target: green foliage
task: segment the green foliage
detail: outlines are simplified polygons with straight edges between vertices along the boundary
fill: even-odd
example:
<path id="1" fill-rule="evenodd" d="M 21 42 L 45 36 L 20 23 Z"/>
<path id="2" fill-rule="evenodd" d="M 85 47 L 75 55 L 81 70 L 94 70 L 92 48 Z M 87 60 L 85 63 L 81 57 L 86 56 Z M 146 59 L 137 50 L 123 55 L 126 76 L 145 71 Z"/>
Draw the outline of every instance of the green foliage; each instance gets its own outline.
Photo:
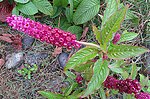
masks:
<path id="1" fill-rule="evenodd" d="M 31 0 L 13 0 L 19 3 L 26 3 L 30 1 Z"/>
<path id="2" fill-rule="evenodd" d="M 120 39 L 118 43 L 131 40 L 137 37 L 139 35 L 137 33 L 124 31 L 123 34 L 122 34 Z"/>
<path id="3" fill-rule="evenodd" d="M 31 79 L 31 73 L 35 73 L 37 71 L 38 67 L 35 63 L 33 66 L 32 66 L 25 64 L 25 67 L 23 69 L 19 70 L 18 69 L 18 73 L 19 73 L 25 77 L 25 78 L 30 79 Z"/>
<path id="4" fill-rule="evenodd" d="M 114 59 L 122 59 L 129 58 L 135 56 L 137 56 L 146 52 L 148 52 L 148 49 L 136 46 L 124 45 L 111 45 L 113 46 L 109 46 L 108 51 L 108 57 Z"/>
<path id="5" fill-rule="evenodd" d="M 83 72 L 87 69 L 91 67 L 91 66 L 95 63 L 90 60 L 86 62 L 79 65 L 74 68 L 75 71 L 79 72 Z"/>
<path id="6" fill-rule="evenodd" d="M 119 30 L 121 23 L 124 19 L 127 9 L 127 7 L 124 7 L 114 13 L 108 20 L 103 27 L 101 31 L 102 37 L 102 42 L 101 42 L 103 46 L 104 51 L 108 50 L 107 49 L 107 46 L 111 39 L 112 39 L 113 35 L 113 33 L 117 32 Z"/>
<path id="7" fill-rule="evenodd" d="M 102 26 L 105 24 L 112 14 L 118 10 L 118 0 L 107 0 L 107 6 L 105 12 L 104 10 L 104 15 L 102 21 Z"/>
<path id="8" fill-rule="evenodd" d="M 106 99 L 106 97 L 105 92 L 103 87 L 101 85 L 99 92 L 100 95 L 102 99 Z"/>
<path id="9" fill-rule="evenodd" d="M 19 10 L 15 7 L 14 6 L 12 13 L 12 14 L 17 15 L 19 15 Z"/>
<path id="10" fill-rule="evenodd" d="M 68 0 L 53 0 L 53 5 L 56 6 L 61 6 L 66 7 L 68 4 Z"/>
<path id="11" fill-rule="evenodd" d="M 135 79 L 135 78 L 137 74 L 137 68 L 136 64 L 134 64 L 132 65 L 131 78 L 134 79 Z"/>
<path id="12" fill-rule="evenodd" d="M 90 20 L 98 13 L 100 6 L 100 1 L 98 0 L 83 0 L 79 5 L 77 8 L 77 9 L 73 16 L 73 22 L 76 24 L 82 24 Z"/>
<path id="13" fill-rule="evenodd" d="M 68 22 L 72 22 L 73 18 L 73 9 L 74 5 L 73 4 L 73 0 L 68 0 L 69 4 L 70 4 L 70 8 L 66 8 L 65 14 L 67 18 Z"/>
<path id="14" fill-rule="evenodd" d="M 122 67 L 121 69 L 121 65 L 125 64 L 124 63 L 124 61 L 122 60 L 117 60 L 117 61 L 113 63 L 109 66 L 110 70 L 116 73 L 123 73 L 124 71 Z"/>
<path id="15" fill-rule="evenodd" d="M 93 31 L 96 37 L 96 39 L 100 44 L 101 46 L 102 42 L 102 36 L 100 32 L 97 28 L 97 27 L 93 25 L 92 29 L 93 27 Z"/>
<path id="16" fill-rule="evenodd" d="M 3 0 L 0 0 L 1 3 Z"/>
<path id="17" fill-rule="evenodd" d="M 80 39 L 82 32 L 82 28 L 79 26 L 77 26 L 73 25 L 75 26 L 71 26 L 66 30 L 74 34 L 76 34 L 78 41 Z"/>
<path id="18" fill-rule="evenodd" d="M 31 2 L 29 2 L 25 4 L 18 3 L 16 7 L 16 9 L 25 14 L 29 15 L 33 15 L 37 13 L 38 11 L 38 10 L 35 5 Z"/>
<path id="19" fill-rule="evenodd" d="M 42 95 L 44 97 L 50 99 L 63 99 L 63 95 L 59 94 L 55 94 L 50 92 L 42 91 L 38 91 L 38 93 Z"/>
<path id="20" fill-rule="evenodd" d="M 83 72 L 83 76 L 86 81 L 90 81 L 93 75 L 93 67 L 92 66 L 88 68 L 86 68 Z"/>
<path id="21" fill-rule="evenodd" d="M 126 20 L 131 20 L 133 24 L 134 23 L 136 25 L 140 24 L 139 23 L 139 19 L 138 16 L 133 13 L 133 11 L 129 10 L 127 11 Z"/>
<path id="22" fill-rule="evenodd" d="M 83 96 L 84 97 L 85 97 L 89 95 L 95 91 L 96 90 L 100 88 L 101 86 L 101 85 L 108 75 L 109 71 L 108 66 L 108 62 L 106 61 L 102 61 L 102 59 L 101 59 L 97 60 L 97 61 L 94 65 L 93 71 L 93 75 L 89 83 L 88 82 L 87 90 L 86 88 Z"/>
<path id="23" fill-rule="evenodd" d="M 142 87 L 142 90 L 146 92 L 150 93 L 150 81 L 148 75 L 146 78 L 144 75 L 140 74 L 139 73 L 140 77 L 140 83 Z"/>
<path id="24" fill-rule="evenodd" d="M 125 42 L 132 40 L 138 36 L 138 33 L 131 32 L 127 32 L 127 29 L 120 29 L 123 21 L 132 21 L 136 26 L 139 22 L 139 17 L 135 15 L 133 11 L 126 6 L 124 6 L 122 2 L 120 5 L 120 0 L 106 0 L 107 6 L 104 12 L 99 11 L 100 9 L 100 0 L 42 0 L 15 0 L 16 4 L 12 12 L 12 13 L 17 15 L 21 15 L 25 17 L 28 17 L 34 20 L 35 19 L 34 15 L 38 13 L 39 11 L 46 15 L 54 20 L 54 26 L 73 33 L 76 34 L 78 41 L 81 36 L 83 31 L 83 27 L 91 26 L 90 22 L 92 22 L 92 28 L 97 41 L 98 41 L 98 45 L 97 42 L 91 43 L 83 42 L 79 42 L 89 46 L 84 48 L 83 48 L 76 52 L 68 61 L 64 69 L 65 75 L 68 77 L 63 81 L 69 82 L 69 86 L 63 89 L 63 94 L 57 94 L 49 92 L 43 91 L 38 91 L 42 96 L 49 99 L 77 99 L 81 96 L 84 97 L 88 97 L 88 96 L 92 97 L 91 93 L 97 92 L 102 99 L 106 99 L 104 88 L 102 83 L 103 83 L 109 74 L 110 69 L 112 74 L 116 73 L 120 75 L 123 79 L 129 78 L 135 79 L 137 75 L 137 72 L 139 69 L 135 63 L 133 64 L 126 65 L 126 58 L 131 58 L 139 55 L 149 51 L 148 49 L 136 46 L 126 45 L 120 45 Z M 37 71 L 37 66 L 30 67 L 29 65 L 22 69 L 22 70 L 17 71 L 21 74 L 26 78 L 31 79 L 31 74 Z M 146 77 L 140 74 L 140 82 L 142 86 L 142 90 L 146 92 L 150 92 L 150 80 Z M 116 45 L 112 44 L 112 40 L 114 35 L 117 31 L 122 32 L 124 30 L 121 36 L 120 40 Z M 81 74 L 83 80 L 81 84 L 78 84 L 76 80 L 77 74 Z M 128 98 L 132 98 L 134 96 L 125 94 L 124 97 Z M 108 59 L 103 58 L 104 55 L 108 56 Z M 101 20 L 96 19 L 101 15 Z M 88 33 L 91 33 L 91 29 L 90 27 Z M 89 24 L 85 24 L 85 23 L 89 21 Z M 118 91 L 115 92 L 118 93 Z"/>
<path id="25" fill-rule="evenodd" d="M 84 48 L 79 51 L 71 57 L 66 65 L 64 70 L 66 71 L 68 69 L 73 69 L 77 66 L 85 62 L 87 62 L 87 61 L 92 59 L 97 56 L 97 54 L 99 50 L 95 48 L 85 47 L 87 48 Z"/>
<path id="26" fill-rule="evenodd" d="M 37 9 L 47 15 L 50 15 L 50 17 L 53 13 L 53 8 L 51 4 L 50 4 L 48 0 L 32 0 L 33 4 L 37 7 Z"/>

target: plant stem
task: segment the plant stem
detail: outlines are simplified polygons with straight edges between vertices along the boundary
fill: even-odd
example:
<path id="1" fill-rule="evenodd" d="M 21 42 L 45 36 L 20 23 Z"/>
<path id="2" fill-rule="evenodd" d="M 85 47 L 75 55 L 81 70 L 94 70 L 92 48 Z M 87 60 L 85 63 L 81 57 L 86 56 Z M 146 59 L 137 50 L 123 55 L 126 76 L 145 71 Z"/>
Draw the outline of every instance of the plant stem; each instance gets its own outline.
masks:
<path id="1" fill-rule="evenodd" d="M 91 46 L 95 47 L 100 48 L 100 46 L 96 44 L 84 42 L 80 41 L 76 41 L 77 43 L 89 46 Z"/>

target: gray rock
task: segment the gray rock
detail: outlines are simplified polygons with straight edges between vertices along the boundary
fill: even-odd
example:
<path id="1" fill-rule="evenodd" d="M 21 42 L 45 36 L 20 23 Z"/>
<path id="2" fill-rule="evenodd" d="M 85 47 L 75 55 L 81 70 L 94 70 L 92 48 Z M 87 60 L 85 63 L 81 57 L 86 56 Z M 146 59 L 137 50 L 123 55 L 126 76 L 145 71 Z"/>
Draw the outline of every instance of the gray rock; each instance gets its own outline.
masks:
<path id="1" fill-rule="evenodd" d="M 69 55 L 68 53 L 62 52 L 63 53 L 59 54 L 58 59 L 60 66 L 64 68 L 68 59 Z"/>
<path id="2" fill-rule="evenodd" d="M 22 40 L 22 44 L 23 44 L 22 48 L 25 49 L 29 49 L 31 47 L 35 40 L 34 38 L 27 36 L 25 36 Z"/>
<path id="3" fill-rule="evenodd" d="M 47 53 L 33 53 L 31 54 L 27 54 L 25 58 L 26 62 L 31 65 L 38 64 L 36 65 L 40 65 L 43 61 L 45 59 L 49 56 L 48 55 Z"/>
<path id="4" fill-rule="evenodd" d="M 23 52 L 20 52 L 16 53 L 10 54 L 6 56 L 6 60 L 7 60 L 5 65 L 7 69 L 8 68 L 9 69 L 15 67 L 19 65 L 23 62 Z"/>

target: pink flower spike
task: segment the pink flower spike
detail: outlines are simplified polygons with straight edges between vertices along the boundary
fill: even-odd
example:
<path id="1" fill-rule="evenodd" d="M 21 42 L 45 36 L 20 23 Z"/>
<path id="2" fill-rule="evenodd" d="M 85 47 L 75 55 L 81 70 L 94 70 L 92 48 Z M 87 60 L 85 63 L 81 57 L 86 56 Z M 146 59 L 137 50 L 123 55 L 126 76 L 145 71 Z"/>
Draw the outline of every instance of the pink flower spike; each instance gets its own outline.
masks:
<path id="1" fill-rule="evenodd" d="M 145 92 L 143 92 L 135 94 L 135 98 L 138 99 L 150 99 L 150 94 Z"/>
<path id="2" fill-rule="evenodd" d="M 56 46 L 65 47 L 69 49 L 71 49 L 73 47 L 78 49 L 80 46 L 81 45 L 77 42 L 73 42 L 76 40 L 76 36 L 75 35 L 70 33 L 71 32 L 66 32 L 58 28 L 53 28 L 50 26 L 44 25 L 46 24 L 41 24 L 40 22 L 36 22 L 28 18 L 24 18 L 21 16 L 11 15 L 13 16 L 7 17 L 6 21 L 10 27 L 11 26 L 14 29 L 25 33 L 28 34 L 28 35 L 40 40 L 43 42 L 51 43 L 52 44 Z"/>
<path id="3" fill-rule="evenodd" d="M 116 33 L 114 37 L 112 42 L 114 43 L 112 44 L 118 44 L 116 43 L 120 40 L 121 36 L 119 33 Z"/>

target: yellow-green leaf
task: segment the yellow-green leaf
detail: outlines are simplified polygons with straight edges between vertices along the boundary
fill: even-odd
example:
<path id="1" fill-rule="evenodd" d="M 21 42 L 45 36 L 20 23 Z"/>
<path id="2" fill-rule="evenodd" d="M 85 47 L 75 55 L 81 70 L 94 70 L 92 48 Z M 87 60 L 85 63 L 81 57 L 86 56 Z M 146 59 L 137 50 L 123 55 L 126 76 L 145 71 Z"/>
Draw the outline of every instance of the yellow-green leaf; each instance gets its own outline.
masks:
<path id="1" fill-rule="evenodd" d="M 148 49 L 136 46 L 124 45 L 111 45 L 113 46 L 109 46 L 108 51 L 108 57 L 114 59 L 121 59 L 130 58 L 136 56 L 137 56 L 144 53 L 150 51 Z"/>
<path id="2" fill-rule="evenodd" d="M 108 62 L 106 61 L 102 61 L 102 59 L 101 59 L 97 60 L 97 61 L 94 66 L 93 71 L 94 74 L 93 75 L 89 83 L 88 84 L 87 88 L 84 92 L 84 95 L 81 97 L 85 97 L 91 94 L 95 91 L 101 87 L 101 85 L 107 77 L 109 73 L 108 64 Z"/>
<path id="3" fill-rule="evenodd" d="M 99 50 L 96 48 L 86 47 L 80 50 L 71 57 L 65 67 L 64 70 L 71 69 L 72 69 L 81 64 L 88 61 L 89 60 L 90 60 L 97 56 L 97 54 Z"/>
<path id="4" fill-rule="evenodd" d="M 102 35 L 102 41 L 103 43 L 102 44 L 104 45 L 104 49 L 106 52 L 108 44 L 112 38 L 113 37 L 113 33 L 116 33 L 119 29 L 121 24 L 124 19 L 127 9 L 127 7 L 124 7 L 114 13 L 107 21 L 103 27 L 101 31 Z"/>

